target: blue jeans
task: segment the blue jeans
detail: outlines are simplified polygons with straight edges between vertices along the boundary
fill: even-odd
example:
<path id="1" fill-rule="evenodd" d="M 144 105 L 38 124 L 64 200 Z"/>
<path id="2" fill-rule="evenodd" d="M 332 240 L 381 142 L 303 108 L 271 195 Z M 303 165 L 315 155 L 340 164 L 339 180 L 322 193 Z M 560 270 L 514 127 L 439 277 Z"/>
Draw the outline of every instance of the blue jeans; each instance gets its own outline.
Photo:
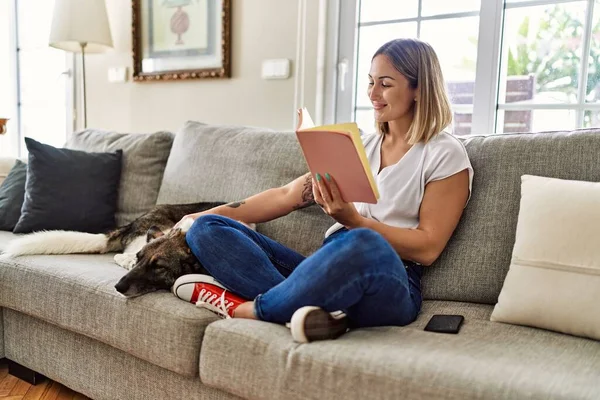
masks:
<path id="1" fill-rule="evenodd" d="M 255 299 L 255 317 L 265 321 L 280 323 L 289 322 L 294 312 L 301 307 L 308 305 L 318 306 L 330 312 L 341 310 L 345 312 L 352 327 L 362 327 L 392 325 L 402 326 L 410 323 L 416 319 L 421 307 L 420 282 L 422 267 L 411 262 L 404 263 L 390 244 L 377 232 L 364 228 L 350 230 L 342 229 L 329 236 L 315 253 L 306 257 L 232 219 L 216 215 L 207 215 L 198 218 L 186 234 L 186 240 L 192 251 L 207 271 L 228 290 L 246 299 Z"/>

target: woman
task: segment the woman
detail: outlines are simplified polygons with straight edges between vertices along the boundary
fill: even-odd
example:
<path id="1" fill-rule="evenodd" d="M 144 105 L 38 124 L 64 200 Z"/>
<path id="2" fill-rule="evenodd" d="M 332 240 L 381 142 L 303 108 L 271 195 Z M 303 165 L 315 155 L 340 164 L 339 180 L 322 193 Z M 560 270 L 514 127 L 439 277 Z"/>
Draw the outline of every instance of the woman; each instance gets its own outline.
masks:
<path id="1" fill-rule="evenodd" d="M 317 176 L 314 183 L 309 173 L 282 187 L 268 190 L 241 201 L 189 216 L 195 220 L 186 237 L 192 252 L 216 280 L 201 276 L 181 277 L 180 282 L 193 282 L 194 291 L 173 291 L 181 298 L 202 305 L 227 317 L 256 319 L 278 323 L 290 322 L 294 339 L 301 342 L 336 338 L 349 328 L 388 325 L 402 326 L 414 322 L 421 308 L 420 280 L 423 266 L 431 265 L 442 252 L 458 223 L 469 197 L 473 173 L 465 148 L 458 139 L 442 131 L 451 123 L 451 112 L 437 55 L 427 43 L 411 39 L 398 39 L 385 44 L 375 53 L 370 67 L 368 95 L 373 105 L 378 132 L 364 138 L 365 149 L 381 195 L 377 204 L 345 203 L 341 198 L 333 176 Z M 305 257 L 236 221 L 258 223 L 272 220 L 315 203 L 338 222 L 328 230 L 322 247 L 309 257 Z"/>

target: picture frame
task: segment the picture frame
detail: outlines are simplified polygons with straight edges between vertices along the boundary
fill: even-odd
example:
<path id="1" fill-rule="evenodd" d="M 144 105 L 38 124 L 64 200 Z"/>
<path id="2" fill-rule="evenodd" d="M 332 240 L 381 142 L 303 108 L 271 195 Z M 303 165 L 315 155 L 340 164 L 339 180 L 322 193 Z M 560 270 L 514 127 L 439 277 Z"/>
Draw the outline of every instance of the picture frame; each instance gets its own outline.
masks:
<path id="1" fill-rule="evenodd" d="M 133 81 L 161 81 L 212 78 L 230 78 L 231 62 L 230 58 L 231 44 L 231 0 L 132 0 Z"/>

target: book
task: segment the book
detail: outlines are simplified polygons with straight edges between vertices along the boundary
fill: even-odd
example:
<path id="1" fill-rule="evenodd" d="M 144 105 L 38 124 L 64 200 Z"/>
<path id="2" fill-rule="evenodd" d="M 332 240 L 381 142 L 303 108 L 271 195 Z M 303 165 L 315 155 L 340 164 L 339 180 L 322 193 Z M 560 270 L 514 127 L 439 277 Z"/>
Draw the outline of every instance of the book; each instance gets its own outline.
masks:
<path id="1" fill-rule="evenodd" d="M 376 203 L 380 196 L 362 141 L 357 123 L 347 123 L 319 126 L 315 126 L 307 110 L 303 108 L 298 110 L 298 122 L 296 134 L 309 169 L 315 182 L 317 173 L 325 179 L 325 174 L 329 173 L 335 180 L 339 188 L 342 197 L 345 202 L 351 202 Z"/>

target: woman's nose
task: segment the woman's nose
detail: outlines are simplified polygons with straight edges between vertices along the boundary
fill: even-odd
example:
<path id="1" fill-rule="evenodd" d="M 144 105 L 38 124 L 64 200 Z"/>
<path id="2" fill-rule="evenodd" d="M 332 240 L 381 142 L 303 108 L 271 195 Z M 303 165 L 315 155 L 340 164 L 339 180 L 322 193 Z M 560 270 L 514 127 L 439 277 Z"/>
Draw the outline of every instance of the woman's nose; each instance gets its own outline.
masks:
<path id="1" fill-rule="evenodd" d="M 376 86 L 373 86 L 368 89 L 368 96 L 371 101 L 378 99 L 380 94 L 378 90 L 377 91 Z"/>

